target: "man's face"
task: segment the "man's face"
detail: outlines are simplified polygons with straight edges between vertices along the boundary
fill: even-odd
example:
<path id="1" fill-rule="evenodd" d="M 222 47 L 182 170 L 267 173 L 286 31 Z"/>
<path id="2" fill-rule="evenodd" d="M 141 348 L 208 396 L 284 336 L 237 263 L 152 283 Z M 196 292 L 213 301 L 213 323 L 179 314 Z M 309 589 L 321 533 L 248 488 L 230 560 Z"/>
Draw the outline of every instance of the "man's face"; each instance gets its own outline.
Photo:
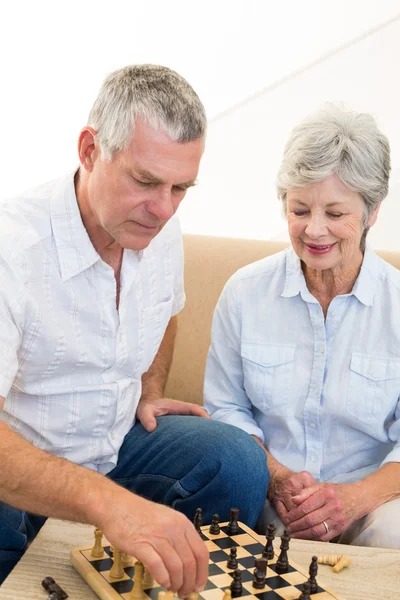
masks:
<path id="1" fill-rule="evenodd" d="M 189 187 L 193 185 L 197 176 L 200 161 L 204 147 L 204 140 L 200 139 L 186 143 L 179 143 L 172 140 L 165 131 L 155 129 L 139 119 L 135 125 L 135 130 L 131 141 L 125 149 L 116 153 L 111 161 L 103 161 L 96 139 L 93 154 L 93 165 L 88 175 L 87 192 L 88 207 L 96 224 L 109 234 L 121 247 L 134 250 L 143 250 L 176 212 Z"/>

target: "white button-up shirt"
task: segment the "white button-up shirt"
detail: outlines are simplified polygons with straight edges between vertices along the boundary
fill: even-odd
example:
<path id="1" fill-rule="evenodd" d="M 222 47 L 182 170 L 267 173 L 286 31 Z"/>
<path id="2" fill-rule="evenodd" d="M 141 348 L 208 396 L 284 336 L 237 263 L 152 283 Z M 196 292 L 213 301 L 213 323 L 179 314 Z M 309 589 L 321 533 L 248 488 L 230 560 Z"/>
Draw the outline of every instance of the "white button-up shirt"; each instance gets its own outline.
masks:
<path id="1" fill-rule="evenodd" d="M 400 272 L 377 256 L 367 247 L 360 273 L 350 294 L 337 296 L 331 301 L 325 321 L 321 306 L 308 290 L 299 260 L 292 249 L 266 258 L 239 270 L 228 282 L 218 303 L 213 320 L 212 341 L 207 362 L 205 385 L 205 407 L 214 418 L 237 426 L 261 439 L 265 446 L 278 461 L 295 471 L 307 470 L 319 481 L 349 482 L 358 480 L 377 469 L 383 462 L 400 461 Z"/>
<path id="2" fill-rule="evenodd" d="M 135 413 L 141 393 L 141 376 L 150 367 L 171 317 L 180 311 L 184 304 L 182 239 L 178 219 L 173 217 L 146 249 L 140 252 L 125 250 L 123 254 L 119 310 L 116 306 L 116 282 L 113 269 L 102 260 L 94 248 L 81 219 L 72 174 L 50 183 L 0 205 L 0 395 L 6 398 L 0 418 L 37 447 L 103 473 L 110 471 L 116 464 L 119 449 L 126 434 L 135 422 Z"/>

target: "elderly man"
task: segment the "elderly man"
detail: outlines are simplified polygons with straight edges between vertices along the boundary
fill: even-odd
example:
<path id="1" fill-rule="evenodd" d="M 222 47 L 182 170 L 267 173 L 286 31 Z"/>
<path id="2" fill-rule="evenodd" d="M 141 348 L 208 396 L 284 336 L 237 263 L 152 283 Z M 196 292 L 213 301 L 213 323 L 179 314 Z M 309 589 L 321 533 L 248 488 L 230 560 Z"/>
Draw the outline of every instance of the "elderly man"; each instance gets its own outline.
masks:
<path id="1" fill-rule="evenodd" d="M 175 72 L 160 66 L 143 65 L 124 68 L 108 76 L 79 137 L 79 168 L 68 175 L 2 205 L 0 245 L 0 464 L 0 582 L 5 578 L 43 522 L 41 515 L 81 521 L 99 527 L 114 546 L 141 559 L 159 583 L 183 596 L 204 586 L 207 576 L 208 554 L 189 519 L 200 506 L 209 521 L 214 511 L 226 516 L 230 506 L 240 507 L 242 519 L 253 525 L 264 505 L 268 476 L 262 451 L 250 436 L 234 427 L 209 420 L 203 408 L 165 398 L 163 391 L 172 356 L 177 313 L 184 307 L 182 237 L 175 214 L 188 189 L 194 184 L 203 151 L 206 123 L 203 106 L 189 84 Z"/>

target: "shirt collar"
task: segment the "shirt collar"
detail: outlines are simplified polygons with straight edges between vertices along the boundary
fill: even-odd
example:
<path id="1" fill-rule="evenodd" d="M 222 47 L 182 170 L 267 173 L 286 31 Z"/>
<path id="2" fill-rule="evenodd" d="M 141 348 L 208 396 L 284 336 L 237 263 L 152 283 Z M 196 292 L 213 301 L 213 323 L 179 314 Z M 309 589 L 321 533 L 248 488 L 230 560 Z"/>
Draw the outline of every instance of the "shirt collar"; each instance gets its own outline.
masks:
<path id="1" fill-rule="evenodd" d="M 359 301 L 367 306 L 373 306 L 373 300 L 379 269 L 379 259 L 367 244 L 364 254 L 362 265 L 352 291 L 350 295 L 356 296 Z M 293 297 L 301 293 L 303 299 L 309 302 L 318 302 L 310 293 L 307 287 L 303 272 L 301 266 L 300 260 L 291 247 L 287 250 L 286 259 L 286 274 L 284 288 L 281 297 Z"/>
<path id="2" fill-rule="evenodd" d="M 100 258 L 91 241 L 82 220 L 75 192 L 74 178 L 76 169 L 65 177 L 61 178 L 56 186 L 51 199 L 51 224 L 59 261 L 61 278 L 65 281 L 82 272 L 97 262 Z"/>

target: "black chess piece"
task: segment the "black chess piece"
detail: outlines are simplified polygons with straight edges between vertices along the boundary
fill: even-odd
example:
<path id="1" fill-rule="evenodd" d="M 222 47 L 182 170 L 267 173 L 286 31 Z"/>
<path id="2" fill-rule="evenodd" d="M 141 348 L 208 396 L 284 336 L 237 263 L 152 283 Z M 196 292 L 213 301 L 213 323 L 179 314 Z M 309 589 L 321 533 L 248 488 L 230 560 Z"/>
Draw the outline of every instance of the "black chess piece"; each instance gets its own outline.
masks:
<path id="1" fill-rule="evenodd" d="M 230 586 L 231 591 L 233 599 L 235 597 L 236 597 L 240 596 L 242 592 L 242 578 L 241 573 L 239 569 L 236 569 L 233 574 L 233 580 Z"/>
<path id="2" fill-rule="evenodd" d="M 213 535 L 218 535 L 220 532 L 219 520 L 219 516 L 218 514 L 214 514 L 212 518 L 212 522 L 209 529 L 209 533 Z"/>
<path id="3" fill-rule="evenodd" d="M 309 573 L 310 577 L 309 577 L 308 581 L 310 585 L 310 593 L 313 594 L 317 593 L 318 589 L 318 585 L 316 579 L 317 574 L 318 570 L 317 556 L 313 556 L 310 565 L 309 569 Z"/>
<path id="4" fill-rule="evenodd" d="M 301 594 L 298 599 L 299 600 L 311 600 L 310 591 L 310 585 L 308 581 L 307 581 L 303 583 L 303 589 Z"/>
<path id="5" fill-rule="evenodd" d="M 228 568 L 233 570 L 237 569 L 238 565 L 237 556 L 237 547 L 235 546 L 230 549 L 230 554 L 227 562 L 227 566 Z"/>
<path id="6" fill-rule="evenodd" d="M 203 512 L 201 508 L 197 508 L 195 513 L 194 520 L 193 522 L 196 530 L 200 533 L 201 533 L 201 527 L 203 523 Z"/>
<path id="7" fill-rule="evenodd" d="M 274 557 L 274 551 L 273 542 L 275 538 L 275 534 L 276 528 L 274 524 L 275 523 L 270 523 L 267 528 L 266 537 L 267 537 L 267 541 L 264 548 L 262 555 L 262 556 L 268 560 L 272 560 Z"/>
<path id="8" fill-rule="evenodd" d="M 265 585 L 266 574 L 267 568 L 267 560 L 264 558 L 260 558 L 255 560 L 255 568 L 253 572 L 253 582 L 252 584 L 254 588 L 259 589 L 263 589 Z"/>
<path id="9" fill-rule="evenodd" d="M 230 535 L 236 535 L 239 531 L 238 519 L 239 515 L 239 509 L 237 508 L 231 508 L 230 511 L 230 519 L 227 528 L 227 533 Z"/>
<path id="10" fill-rule="evenodd" d="M 289 549 L 289 544 L 291 537 L 288 531 L 284 529 L 284 532 L 281 538 L 281 544 L 280 546 L 281 552 L 276 563 L 276 572 L 279 574 L 283 574 L 288 572 L 289 563 L 288 560 L 287 552 Z"/>

